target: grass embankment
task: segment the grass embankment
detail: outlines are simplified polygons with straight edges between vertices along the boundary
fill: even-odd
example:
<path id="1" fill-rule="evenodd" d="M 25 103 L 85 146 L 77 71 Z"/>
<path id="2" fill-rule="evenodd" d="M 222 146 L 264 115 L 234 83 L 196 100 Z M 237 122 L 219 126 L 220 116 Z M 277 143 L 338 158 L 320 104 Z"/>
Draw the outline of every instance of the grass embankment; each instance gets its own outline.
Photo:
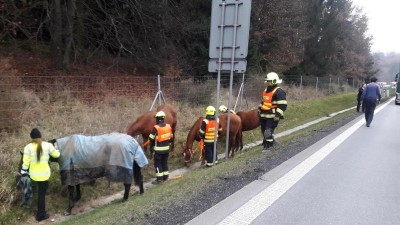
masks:
<path id="1" fill-rule="evenodd" d="M 223 162 L 216 167 L 204 169 L 194 169 L 188 174 L 177 180 L 146 190 L 145 194 L 141 196 L 137 195 L 133 196 L 128 202 L 122 203 L 115 203 L 98 208 L 92 212 L 73 217 L 63 223 L 64 224 L 141 224 L 147 217 L 151 217 L 174 203 L 185 204 L 190 199 L 185 196 L 193 196 L 200 190 L 213 185 L 218 179 L 236 176 L 244 174 L 249 170 L 248 166 L 248 162 L 258 160 L 260 156 L 261 146 L 254 149 L 236 155 L 233 159 Z M 286 119 L 281 125 L 289 129 L 310 121 L 353 106 L 354 104 L 354 95 L 347 94 L 338 96 L 329 97 L 304 103 L 296 102 L 292 103 L 286 114 Z M 300 140 L 310 134 L 313 130 L 320 129 L 333 123 L 335 123 L 355 114 L 355 110 L 351 110 L 347 112 L 291 135 L 280 138 L 279 141 L 280 145 L 284 145 L 294 140 Z M 259 129 L 252 138 L 260 140 Z M 244 135 L 249 142 L 249 136 L 247 131 Z M 113 215 L 118 215 L 118 222 Z M 278 154 L 274 150 L 271 154 Z"/>
<path id="2" fill-rule="evenodd" d="M 124 132 L 130 123 L 151 105 L 151 100 L 144 101 L 139 104 L 131 102 L 126 98 L 111 99 L 100 105 L 87 105 L 68 98 L 67 93 L 63 98 L 59 97 L 54 105 L 54 100 L 46 102 L 37 101 L 38 107 L 34 109 L 46 108 L 31 115 L 39 122 L 32 122 L 23 127 L 20 131 L 12 134 L 1 133 L 2 140 L 0 156 L 2 161 L 1 170 L 0 199 L 2 204 L 0 222 L 6 224 L 17 224 L 33 218 L 36 208 L 36 194 L 31 209 L 19 208 L 20 193 L 15 186 L 15 176 L 19 159 L 19 151 L 30 141 L 29 132 L 32 127 L 40 127 L 45 140 L 77 133 L 88 135 L 96 135 L 109 132 Z M 232 159 L 206 171 L 201 169 L 194 169 L 190 174 L 161 186 L 147 190 L 143 196 L 133 195 L 126 203 L 115 203 L 102 207 L 96 208 L 93 212 L 71 217 L 65 222 L 73 224 L 119 224 L 130 221 L 137 221 L 174 202 L 180 199 L 184 201 L 184 196 L 193 194 L 204 185 L 212 183 L 220 176 L 224 176 L 235 171 L 245 170 L 246 161 L 257 158 L 259 151 L 247 151 L 237 155 Z M 284 119 L 278 128 L 276 133 L 292 128 L 337 111 L 351 107 L 355 105 L 355 93 L 348 93 L 335 96 L 331 96 L 320 99 L 293 102 L 289 100 L 289 105 Z M 203 114 L 204 107 L 200 106 L 194 109 L 182 103 L 172 102 L 178 112 L 178 128 L 176 136 L 176 148 L 170 157 L 171 170 L 183 167 L 182 150 L 181 145 L 185 142 L 187 133 L 195 120 Z M 67 202 L 67 189 L 60 184 L 57 164 L 52 164 L 52 174 L 47 199 L 47 209 L 50 214 L 61 213 L 65 210 Z M 110 184 L 101 178 L 94 186 L 84 185 L 82 201 L 87 201 L 123 190 L 122 184 Z M 244 132 L 244 144 L 261 140 L 260 130 Z M 144 172 L 145 179 L 148 180 L 154 177 L 154 170 L 151 164 Z M 278 142 L 283 143 L 294 135 L 290 137 L 284 137 Z M 223 147 L 218 150 L 224 153 Z"/>

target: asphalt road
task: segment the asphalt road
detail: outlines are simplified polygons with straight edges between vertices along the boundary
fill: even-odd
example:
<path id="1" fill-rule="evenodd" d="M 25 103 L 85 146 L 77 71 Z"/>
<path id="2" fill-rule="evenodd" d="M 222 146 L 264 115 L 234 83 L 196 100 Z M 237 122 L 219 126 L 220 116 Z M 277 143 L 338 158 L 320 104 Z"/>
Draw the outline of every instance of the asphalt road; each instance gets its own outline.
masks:
<path id="1" fill-rule="evenodd" d="M 300 144 L 289 147 L 299 150 L 299 154 L 292 152 L 293 157 L 271 170 L 264 168 L 268 172 L 245 185 L 216 204 L 214 204 L 193 218 L 188 220 L 188 224 L 308 224 L 400 224 L 400 180 L 398 175 L 400 170 L 400 107 L 395 105 L 391 100 L 377 108 L 371 127 L 366 127 L 362 115 L 339 126 L 328 128 L 329 136 L 318 132 L 303 143 L 315 143 L 304 150 L 299 149 L 305 145 Z M 183 220 L 174 222 L 180 224 Z"/>

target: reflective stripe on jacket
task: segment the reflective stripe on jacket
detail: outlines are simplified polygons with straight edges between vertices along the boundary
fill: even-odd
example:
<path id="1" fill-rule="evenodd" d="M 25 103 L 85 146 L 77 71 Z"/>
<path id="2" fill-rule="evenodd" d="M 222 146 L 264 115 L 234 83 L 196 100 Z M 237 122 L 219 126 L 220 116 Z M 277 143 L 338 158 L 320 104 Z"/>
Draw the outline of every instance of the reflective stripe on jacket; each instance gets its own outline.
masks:
<path id="1" fill-rule="evenodd" d="M 31 143 L 24 147 L 22 170 L 29 170 L 29 174 L 31 179 L 35 181 L 45 181 L 49 179 L 51 173 L 48 161 L 49 161 L 49 155 L 57 159 L 60 155 L 60 152 L 54 148 L 53 144 L 46 142 L 42 142 L 42 151 L 39 162 L 37 159 L 37 150 L 38 144 L 34 142 Z"/>

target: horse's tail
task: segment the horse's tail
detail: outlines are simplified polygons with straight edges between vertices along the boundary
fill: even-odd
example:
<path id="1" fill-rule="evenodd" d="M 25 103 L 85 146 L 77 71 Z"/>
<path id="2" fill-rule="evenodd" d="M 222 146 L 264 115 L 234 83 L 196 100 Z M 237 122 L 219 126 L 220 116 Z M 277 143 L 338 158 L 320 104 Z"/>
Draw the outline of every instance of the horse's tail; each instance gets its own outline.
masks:
<path id="1" fill-rule="evenodd" d="M 144 192 L 143 181 L 143 177 L 141 172 L 141 168 L 139 166 L 136 162 L 135 160 L 133 163 L 133 172 L 135 185 L 139 187 L 140 193 L 141 194 L 145 193 Z"/>

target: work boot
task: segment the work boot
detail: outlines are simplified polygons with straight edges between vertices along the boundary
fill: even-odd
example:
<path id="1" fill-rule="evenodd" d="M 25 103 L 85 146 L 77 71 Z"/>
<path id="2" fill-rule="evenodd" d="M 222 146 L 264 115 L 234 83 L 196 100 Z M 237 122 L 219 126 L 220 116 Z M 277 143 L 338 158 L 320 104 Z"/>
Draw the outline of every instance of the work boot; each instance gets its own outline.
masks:
<path id="1" fill-rule="evenodd" d="M 36 220 L 39 222 L 43 220 L 45 220 L 49 218 L 49 214 L 45 213 L 45 214 L 38 215 L 36 216 Z"/>
<path id="2" fill-rule="evenodd" d="M 270 148 L 269 150 L 268 145 L 264 145 L 262 152 L 262 153 L 266 153 L 270 152 Z"/>
<path id="3" fill-rule="evenodd" d="M 151 182 L 151 183 L 155 185 L 162 184 L 163 182 L 163 180 L 159 179 L 157 179 Z"/>
<path id="4" fill-rule="evenodd" d="M 163 179 L 164 182 L 168 180 L 169 176 L 170 175 L 165 175 L 164 174 Z"/>

